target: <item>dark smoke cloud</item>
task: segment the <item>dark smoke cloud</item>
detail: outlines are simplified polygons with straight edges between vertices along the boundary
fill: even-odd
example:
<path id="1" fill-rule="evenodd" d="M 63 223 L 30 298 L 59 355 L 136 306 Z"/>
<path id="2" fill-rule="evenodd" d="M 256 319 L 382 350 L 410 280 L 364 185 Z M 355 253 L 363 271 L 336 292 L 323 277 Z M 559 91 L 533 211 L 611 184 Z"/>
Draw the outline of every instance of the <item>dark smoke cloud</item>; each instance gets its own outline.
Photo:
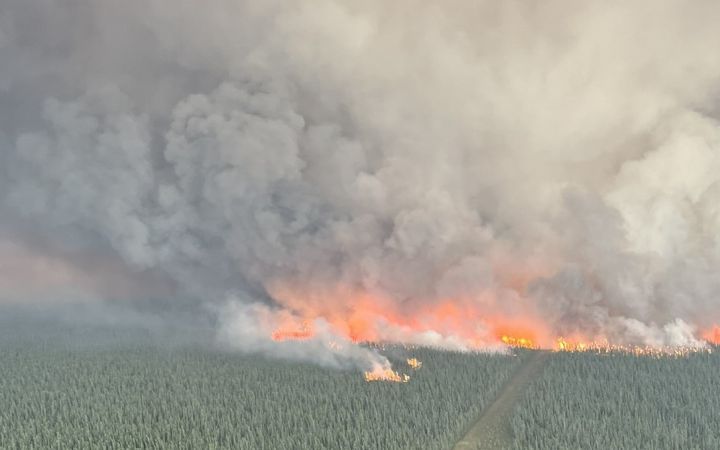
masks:
<path id="1" fill-rule="evenodd" d="M 116 276 L 137 280 L 136 289 L 169 289 L 211 304 L 234 303 L 227 315 L 241 321 L 281 304 L 301 311 L 304 306 L 282 294 L 300 286 L 312 307 L 345 308 L 342 286 L 394 299 L 400 310 L 446 298 L 471 298 L 490 312 L 540 311 L 556 333 L 587 332 L 635 343 L 692 344 L 694 327 L 705 327 L 718 318 L 719 213 L 720 133 L 716 117 L 719 77 L 720 7 L 715 1 L 548 1 L 355 2 L 348 0 L 322 0 L 293 4 L 281 1 L 147 2 L 0 0 L 0 143 L 2 150 L 3 227 L 16 230 L 10 243 L 0 245 L 0 258 L 24 261 L 16 255 L 38 252 L 24 247 L 43 239 L 65 248 L 50 273 L 69 273 L 67 283 L 103 298 L 109 294 L 91 286 Z M 77 262 L 90 253 L 99 264 L 89 267 Z M 94 281 L 77 282 L 73 270 Z M 31 292 L 19 298 L 48 297 Z M 239 330 L 233 321 L 222 329 Z"/>

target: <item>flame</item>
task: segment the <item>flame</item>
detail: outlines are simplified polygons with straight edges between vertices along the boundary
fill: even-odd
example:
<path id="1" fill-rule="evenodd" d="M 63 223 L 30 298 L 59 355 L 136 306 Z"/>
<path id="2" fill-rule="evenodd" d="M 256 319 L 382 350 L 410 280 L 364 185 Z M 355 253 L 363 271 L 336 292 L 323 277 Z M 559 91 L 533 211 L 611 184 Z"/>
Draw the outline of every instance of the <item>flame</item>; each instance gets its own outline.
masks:
<path id="1" fill-rule="evenodd" d="M 705 331 L 702 335 L 703 339 L 705 339 L 709 343 L 713 345 L 720 345 L 720 326 L 714 325 L 713 327 Z"/>
<path id="2" fill-rule="evenodd" d="M 511 347 L 519 348 L 534 349 L 538 348 L 532 339 L 520 337 L 516 337 L 504 335 L 501 337 L 501 341 L 505 344 Z"/>
<path id="3" fill-rule="evenodd" d="M 596 342 L 588 343 L 584 341 L 580 340 L 568 340 L 563 337 L 559 337 L 556 342 L 555 350 L 557 351 L 578 352 L 585 351 L 591 348 L 597 348 L 602 349 L 608 347 L 609 344 L 602 342 Z"/>
<path id="4" fill-rule="evenodd" d="M 556 346 L 554 350 L 560 352 L 583 352 L 608 353 L 620 353 L 631 354 L 636 356 L 657 357 L 683 357 L 697 353 L 711 353 L 712 349 L 701 346 L 660 346 L 612 344 L 606 339 L 595 341 L 569 340 L 559 337 L 556 342 Z"/>
<path id="5" fill-rule="evenodd" d="M 421 368 L 423 363 L 416 358 L 409 358 L 411 359 L 407 359 L 407 363 L 412 369 L 416 370 Z"/>
<path id="6" fill-rule="evenodd" d="M 377 381 L 396 382 L 407 383 L 411 377 L 405 374 L 401 374 L 391 369 L 376 369 L 372 371 L 367 371 L 363 374 L 366 382 L 373 382 Z"/>
<path id="7" fill-rule="evenodd" d="M 367 292 L 341 286 L 333 288 L 304 287 L 299 283 L 295 285 L 280 284 L 268 287 L 272 297 L 294 315 L 311 321 L 322 320 L 333 333 L 355 343 L 377 343 L 384 342 L 433 346 L 458 350 L 480 350 L 505 346 L 501 337 L 515 338 L 515 342 L 531 348 L 552 347 L 553 337 L 530 303 L 522 308 L 522 315 L 516 309 L 487 313 L 498 309 L 492 305 L 498 301 L 488 293 L 480 297 L 428 299 L 402 303 L 384 294 Z"/>
<path id="8" fill-rule="evenodd" d="M 308 321 L 303 321 L 298 327 L 293 324 L 287 324 L 279 327 L 270 335 L 273 341 L 304 340 L 309 340 L 314 336 L 314 332 Z"/>
<path id="9" fill-rule="evenodd" d="M 321 327 L 323 336 L 331 336 L 335 341 L 328 344 L 328 348 L 337 352 L 348 343 L 420 345 L 458 350 L 481 350 L 506 347 L 576 352 L 586 351 L 631 353 L 637 355 L 684 355 L 698 350 L 691 347 L 661 347 L 618 345 L 605 337 L 590 333 L 577 332 L 570 336 L 558 336 L 531 300 L 522 295 L 511 307 L 486 293 L 479 296 L 436 299 L 420 299 L 410 302 L 400 302 L 385 294 L 347 287 L 304 286 L 298 283 L 269 286 L 270 292 L 282 308 L 272 327 L 272 339 L 276 341 L 307 340 L 318 337 L 315 326 Z M 370 371 L 365 377 L 370 381 L 395 381 L 404 377 L 388 369 Z M 709 343 L 720 345 L 720 325 L 698 334 Z M 524 287 L 521 279 L 509 277 L 517 285 L 518 293 Z M 416 368 L 413 364 L 413 357 L 407 361 L 409 367 Z"/>

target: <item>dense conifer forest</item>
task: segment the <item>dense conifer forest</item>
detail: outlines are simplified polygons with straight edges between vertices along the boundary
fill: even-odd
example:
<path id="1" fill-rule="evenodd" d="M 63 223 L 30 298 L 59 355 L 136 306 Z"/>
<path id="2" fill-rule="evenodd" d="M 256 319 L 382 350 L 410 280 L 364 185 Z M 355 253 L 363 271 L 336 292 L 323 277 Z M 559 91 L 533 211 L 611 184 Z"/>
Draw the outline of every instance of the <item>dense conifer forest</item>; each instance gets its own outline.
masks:
<path id="1" fill-rule="evenodd" d="M 0 319 L 0 447 L 16 449 L 124 449 L 129 448 L 292 449 L 450 449 L 495 398 L 531 353 L 518 349 L 507 355 L 463 353 L 393 346 L 382 348 L 397 371 L 411 375 L 409 383 L 366 382 L 359 370 L 340 370 L 218 349 L 209 336 L 168 336 L 143 330 L 94 327 L 66 327 L 47 324 L 20 325 Z M 716 350 L 679 357 L 641 357 L 620 353 L 553 353 L 516 406 L 511 421 L 515 449 L 553 450 L 610 448 L 623 449 L 720 448 L 720 354 Z M 419 370 L 408 366 L 407 358 L 416 358 L 423 363 Z"/>
<path id="2" fill-rule="evenodd" d="M 542 376 L 530 386 L 523 401 L 518 405 L 512 422 L 516 449 L 560 450 L 569 449 L 720 449 L 720 353 L 714 352 L 694 353 L 681 357 L 637 357 L 629 354 L 573 353 L 555 353 L 548 361 Z"/>
<path id="3" fill-rule="evenodd" d="M 226 449 L 442 449 L 450 447 L 488 402 L 520 362 L 518 356 L 465 354 L 421 349 L 387 348 L 396 369 L 412 375 L 409 383 L 366 383 L 360 371 L 339 371 L 316 366 L 226 352 L 208 347 L 166 344 L 127 333 L 108 336 L 86 331 L 66 333 L 45 330 L 43 338 L 20 339 L 6 332 L 0 345 L 0 438 L 3 448 L 32 449 L 104 448 L 109 449 L 147 448 Z M 418 371 L 410 368 L 404 360 L 412 355 L 424 363 Z"/>

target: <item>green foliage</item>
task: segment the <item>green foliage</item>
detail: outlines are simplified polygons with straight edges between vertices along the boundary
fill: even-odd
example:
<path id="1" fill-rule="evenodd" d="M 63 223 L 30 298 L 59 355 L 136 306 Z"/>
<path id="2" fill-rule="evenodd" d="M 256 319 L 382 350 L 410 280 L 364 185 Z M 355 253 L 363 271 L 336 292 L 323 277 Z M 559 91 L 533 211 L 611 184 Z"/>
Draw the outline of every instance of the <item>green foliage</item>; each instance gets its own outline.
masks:
<path id="1" fill-rule="evenodd" d="M 422 369 L 412 373 L 411 383 L 366 383 L 359 372 L 347 372 L 187 346 L 169 347 L 120 337 L 120 345 L 94 335 L 75 332 L 72 339 L 60 339 L 58 333 L 48 339 L 8 339 L 7 334 L 0 338 L 0 438 L 2 448 L 33 449 L 129 448 L 246 449 L 437 449 L 450 447 L 488 402 L 517 365 L 519 357 L 495 355 L 473 355 L 417 349 L 411 352 L 398 348 L 390 350 L 398 359 L 412 354 L 424 362 Z M 408 373 L 407 366 L 396 366 Z"/>
<path id="2" fill-rule="evenodd" d="M 567 449 L 720 449 L 720 355 L 716 352 L 712 354 L 692 354 L 686 357 L 670 358 L 637 357 L 625 354 L 561 353 L 553 355 L 547 364 L 542 377 L 531 385 L 524 400 L 517 409 L 512 421 L 516 449 L 560 450 Z"/>

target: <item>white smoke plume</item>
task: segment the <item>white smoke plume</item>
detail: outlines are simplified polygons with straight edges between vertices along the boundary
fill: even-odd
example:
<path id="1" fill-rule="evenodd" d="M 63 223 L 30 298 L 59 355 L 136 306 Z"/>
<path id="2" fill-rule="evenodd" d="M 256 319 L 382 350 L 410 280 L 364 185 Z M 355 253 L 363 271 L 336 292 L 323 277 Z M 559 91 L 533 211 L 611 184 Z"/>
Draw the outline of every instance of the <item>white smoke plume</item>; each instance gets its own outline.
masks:
<path id="1" fill-rule="evenodd" d="M 323 366 L 339 369 L 359 369 L 372 372 L 390 370 L 391 365 L 387 358 L 372 349 L 359 346 L 332 331 L 321 318 L 310 324 L 314 332 L 312 336 L 299 340 L 273 338 L 273 334 L 280 324 L 278 320 L 283 311 L 274 310 L 263 304 L 233 301 L 223 306 L 222 313 L 226 318 L 219 331 L 219 337 L 222 343 L 233 349 L 239 349 L 245 352 L 267 355 L 296 361 L 312 361 Z"/>
<path id="2" fill-rule="evenodd" d="M 0 141 L 3 226 L 24 237 L 13 245 L 61 241 L 68 268 L 77 266 L 73 255 L 90 255 L 145 279 L 137 284 L 152 291 L 159 284 L 202 302 L 223 304 L 236 297 L 268 306 L 232 306 L 234 313 L 221 315 L 223 336 L 236 336 L 240 347 L 282 352 L 275 343 L 251 336 L 247 317 L 265 308 L 318 318 L 331 329 L 339 316 L 378 320 L 358 298 L 371 296 L 393 314 L 412 318 L 410 325 L 374 323 L 380 338 L 461 348 L 471 333 L 484 345 L 493 345 L 492 318 L 530 317 L 554 336 L 581 334 L 630 344 L 695 345 L 700 331 L 720 321 L 720 209 L 720 135 L 718 97 L 720 82 L 720 3 L 708 0 L 569 1 L 503 1 L 452 0 L 443 2 L 320 0 L 295 3 L 276 0 L 158 1 L 0 0 Z M 430 318 L 430 309 L 451 301 L 468 323 Z"/>

